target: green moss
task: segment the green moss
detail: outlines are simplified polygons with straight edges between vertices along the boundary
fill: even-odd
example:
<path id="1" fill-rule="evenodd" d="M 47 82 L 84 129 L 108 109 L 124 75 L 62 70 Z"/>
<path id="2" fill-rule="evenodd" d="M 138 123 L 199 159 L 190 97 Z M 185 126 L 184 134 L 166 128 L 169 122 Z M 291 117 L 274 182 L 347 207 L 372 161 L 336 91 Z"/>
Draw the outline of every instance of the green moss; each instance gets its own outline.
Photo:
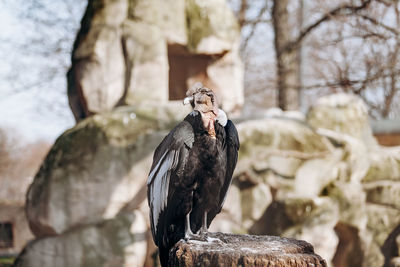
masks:
<path id="1" fill-rule="evenodd" d="M 128 3 L 128 19 L 132 20 L 136 20 L 138 19 L 136 15 L 135 14 L 135 9 L 137 5 L 138 0 L 129 0 Z"/>
<path id="2" fill-rule="evenodd" d="M 156 121 L 148 119 L 131 112 L 132 113 L 112 113 L 107 116 L 101 115 L 93 117 L 93 122 L 106 137 L 108 141 L 113 145 L 118 146 L 127 146 L 134 143 L 138 141 L 139 137 L 144 134 L 147 134 L 159 128 Z"/>
<path id="3" fill-rule="evenodd" d="M 163 2 L 159 0 L 128 0 L 128 12 L 127 16 L 129 20 L 141 22 L 152 25 L 159 25 L 162 23 L 161 20 L 160 6 Z"/>
<path id="4" fill-rule="evenodd" d="M 371 164 L 369 169 L 362 182 L 368 182 L 380 180 L 392 180 L 396 181 L 400 180 L 400 161 L 393 157 L 385 155 L 381 155 L 378 159 L 371 159 Z"/>
<path id="5" fill-rule="evenodd" d="M 12 266 L 13 263 L 15 259 L 15 257 L 7 256 L 0 256 L 0 266 L 3 267 L 7 267 Z"/>
<path id="6" fill-rule="evenodd" d="M 187 47 L 189 51 L 195 51 L 198 45 L 203 38 L 208 36 L 212 34 L 213 32 L 212 26 L 209 18 L 206 12 L 197 4 L 195 0 L 187 0 L 185 9 L 186 17 L 186 23 L 188 38 L 188 43 Z"/>
<path id="7" fill-rule="evenodd" d="M 273 133 L 269 132 L 264 133 L 260 131 L 256 130 L 253 130 L 255 131 L 251 133 L 251 136 L 247 137 L 245 141 L 241 141 L 241 146 L 239 152 L 239 157 L 241 158 L 246 157 L 250 157 L 255 154 L 255 150 L 260 149 L 264 150 L 266 146 L 267 147 L 272 146 L 273 136 L 274 138 Z"/>
<path id="8" fill-rule="evenodd" d="M 80 237 L 81 240 L 84 258 L 83 257 L 81 267 L 103 266 L 112 256 L 114 265 L 117 258 L 121 265 L 124 261 L 125 253 L 125 248 L 135 242 L 135 235 L 130 232 L 130 229 L 132 224 L 136 218 L 133 214 L 124 214 L 116 217 L 116 218 L 103 221 L 97 225 L 97 229 L 88 228 L 83 231 Z M 87 240 L 93 240 L 94 235 L 98 236 L 96 241 L 102 243 L 100 247 L 107 248 L 108 250 L 101 253 L 93 247 L 93 244 Z M 86 235 L 91 236 L 86 239 Z"/>
<path id="9" fill-rule="evenodd" d="M 286 202 L 285 208 L 285 212 L 289 219 L 295 224 L 303 222 L 306 219 L 310 217 L 312 213 L 316 211 L 316 206 L 313 200 L 311 199 L 287 199 Z"/>
<path id="10" fill-rule="evenodd" d="M 130 231 L 131 226 L 133 222 L 134 222 L 136 218 L 133 214 L 125 214 L 117 217 L 117 218 L 107 221 L 104 226 L 101 230 L 103 236 L 105 237 L 109 244 L 109 246 L 112 250 L 113 254 L 123 256 L 124 254 L 124 249 L 135 241 L 135 237 Z"/>

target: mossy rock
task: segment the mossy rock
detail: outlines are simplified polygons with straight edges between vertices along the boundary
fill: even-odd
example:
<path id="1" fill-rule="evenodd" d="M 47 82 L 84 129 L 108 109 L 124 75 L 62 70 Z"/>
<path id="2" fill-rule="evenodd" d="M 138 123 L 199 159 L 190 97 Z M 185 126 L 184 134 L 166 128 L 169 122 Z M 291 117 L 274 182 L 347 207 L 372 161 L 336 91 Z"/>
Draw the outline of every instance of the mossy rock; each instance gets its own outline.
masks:
<path id="1" fill-rule="evenodd" d="M 83 267 L 120 266 L 133 266 L 130 264 L 143 264 L 145 260 L 147 241 L 146 243 L 147 227 L 144 217 L 140 212 L 136 211 L 130 214 L 120 214 L 116 218 L 102 221 L 98 223 L 75 228 L 63 234 L 56 236 L 38 239 L 28 244 L 17 258 L 13 266 L 18 267 L 54 266 L 61 267 L 79 266 Z"/>
<path id="2" fill-rule="evenodd" d="M 189 51 L 199 53 L 204 51 L 199 51 L 199 45 L 201 41 L 211 36 L 224 42 L 230 43 L 225 50 L 230 50 L 239 37 L 240 29 L 236 19 L 227 5 L 225 1 L 206 0 L 186 0 L 186 23 L 188 38 L 188 42 L 187 47 Z M 225 51 L 221 50 L 219 51 L 209 51 L 210 55 L 211 53 L 220 54 Z M 215 48 L 210 48 L 211 50 Z"/>
<path id="3" fill-rule="evenodd" d="M 304 123 L 295 120 L 275 118 L 268 118 L 255 120 L 245 121 L 237 125 L 240 138 L 241 146 L 239 152 L 239 160 L 264 163 L 268 163 L 269 158 L 275 156 L 288 158 L 292 157 L 296 158 L 296 154 L 313 157 L 315 155 L 320 157 L 325 154 L 330 152 L 329 141 L 324 137 L 318 134 L 310 127 Z M 302 164 L 296 160 L 293 167 L 292 174 Z M 263 168 L 265 169 L 272 167 L 268 165 Z"/>
<path id="4" fill-rule="evenodd" d="M 31 229 L 36 236 L 59 234 L 75 226 L 99 221 L 105 218 L 112 218 L 145 186 L 152 159 L 152 153 L 167 132 L 161 130 L 167 130 L 177 123 L 177 117 L 183 117 L 186 113 L 180 113 L 174 117 L 168 117 L 167 112 L 164 112 L 164 118 L 160 118 L 151 108 L 146 110 L 139 107 L 125 107 L 112 112 L 95 115 L 81 122 L 73 128 L 68 130 L 57 139 L 46 158 L 29 189 L 27 196 L 27 216 Z"/>

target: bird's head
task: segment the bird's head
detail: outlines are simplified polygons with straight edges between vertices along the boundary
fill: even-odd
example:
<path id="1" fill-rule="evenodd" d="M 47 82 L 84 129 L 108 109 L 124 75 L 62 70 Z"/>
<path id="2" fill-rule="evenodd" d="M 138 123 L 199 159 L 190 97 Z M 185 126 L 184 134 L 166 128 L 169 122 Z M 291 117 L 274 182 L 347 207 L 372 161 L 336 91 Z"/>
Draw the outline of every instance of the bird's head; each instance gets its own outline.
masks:
<path id="1" fill-rule="evenodd" d="M 187 96 L 184 100 L 184 104 L 188 104 L 190 103 L 194 110 L 196 110 L 204 114 L 207 113 L 212 112 L 216 117 L 218 114 L 218 105 L 215 93 L 210 89 L 205 87 L 204 88 L 200 82 L 193 87 L 189 89 L 186 93 L 186 97 Z"/>
<path id="2" fill-rule="evenodd" d="M 203 85 L 198 85 L 188 90 L 186 94 L 187 97 L 184 100 L 184 104 L 191 104 L 194 110 L 199 111 L 202 116 L 204 127 L 207 129 L 211 136 L 215 135 L 214 128 L 214 123 L 218 118 L 219 113 L 226 116 L 224 112 L 218 108 L 218 104 L 216 96 L 214 92 L 210 89 L 202 86 Z"/>

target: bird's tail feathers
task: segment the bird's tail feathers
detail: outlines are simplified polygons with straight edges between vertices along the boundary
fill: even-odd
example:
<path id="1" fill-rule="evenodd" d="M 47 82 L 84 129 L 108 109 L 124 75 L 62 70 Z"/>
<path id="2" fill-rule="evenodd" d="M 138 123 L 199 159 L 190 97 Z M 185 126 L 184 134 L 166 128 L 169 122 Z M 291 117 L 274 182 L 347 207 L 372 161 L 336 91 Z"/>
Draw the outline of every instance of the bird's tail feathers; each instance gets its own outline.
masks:
<path id="1" fill-rule="evenodd" d="M 169 252 L 170 248 L 161 246 L 159 248 L 159 256 L 160 262 L 162 267 L 167 267 L 168 265 L 169 256 Z"/>

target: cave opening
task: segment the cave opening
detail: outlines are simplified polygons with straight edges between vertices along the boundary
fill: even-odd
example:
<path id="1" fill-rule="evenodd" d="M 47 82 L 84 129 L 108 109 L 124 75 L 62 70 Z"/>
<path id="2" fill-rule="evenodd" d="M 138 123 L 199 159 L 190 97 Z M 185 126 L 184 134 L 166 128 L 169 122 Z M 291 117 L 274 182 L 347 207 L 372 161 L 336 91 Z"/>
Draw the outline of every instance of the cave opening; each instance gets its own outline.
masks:
<path id="1" fill-rule="evenodd" d="M 218 58 L 217 56 L 201 54 L 191 54 L 184 46 L 176 45 L 169 45 L 168 48 L 169 76 L 169 100 L 182 100 L 186 95 L 186 90 L 198 82 L 201 82 L 204 86 L 212 88 L 213 84 L 207 73 L 208 66 L 214 62 Z"/>

